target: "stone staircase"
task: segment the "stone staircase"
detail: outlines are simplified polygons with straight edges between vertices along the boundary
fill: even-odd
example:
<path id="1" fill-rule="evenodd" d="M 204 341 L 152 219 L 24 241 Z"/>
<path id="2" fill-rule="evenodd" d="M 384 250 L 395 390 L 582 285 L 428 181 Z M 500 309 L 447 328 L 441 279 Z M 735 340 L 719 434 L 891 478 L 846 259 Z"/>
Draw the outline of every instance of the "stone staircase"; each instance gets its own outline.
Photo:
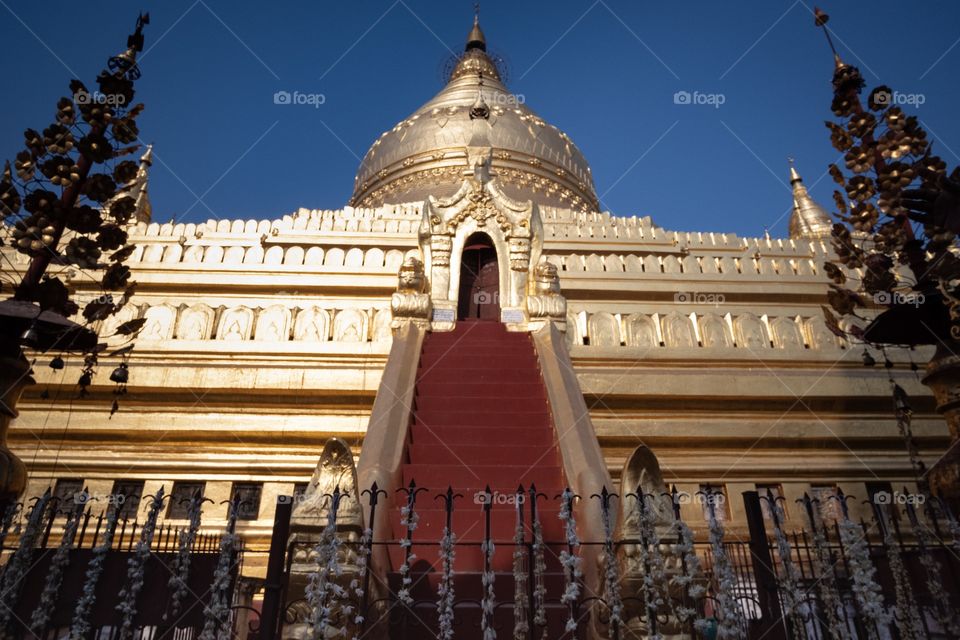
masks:
<path id="1" fill-rule="evenodd" d="M 498 637 L 513 637 L 513 541 L 516 529 L 518 485 L 526 489 L 522 507 L 526 542 L 532 541 L 529 490 L 532 483 L 543 496 L 537 504 L 545 542 L 564 541 L 558 497 L 566 485 L 548 403 L 535 349 L 528 333 L 508 333 L 501 323 L 489 321 L 460 321 L 453 332 L 427 334 L 424 342 L 419 366 L 403 482 L 428 489 L 417 497 L 418 526 L 413 536 L 416 559 L 412 565 L 414 609 L 412 615 L 395 606 L 393 618 L 406 616 L 406 623 L 393 619 L 392 637 L 425 637 L 436 632 L 437 587 L 442 567 L 438 545 L 446 519 L 443 500 L 433 498 L 451 488 L 463 497 L 456 500 L 451 526 L 457 538 L 455 564 L 456 638 L 480 638 L 483 558 L 481 547 L 487 529 L 483 501 L 487 487 L 491 490 L 490 535 L 496 546 L 492 566 L 496 574 L 495 589 L 497 605 L 494 620 Z M 547 639 L 563 639 L 567 608 L 558 604 L 565 585 L 558 557 L 563 547 L 554 543 L 546 549 Z M 393 509 L 393 540 L 407 536 L 398 509 Z M 391 544 L 392 565 L 396 569 L 403 561 L 403 551 Z M 395 573 L 390 576 L 394 593 L 400 586 L 400 577 Z M 544 628 L 535 628 L 528 637 L 541 639 Z M 396 495 L 395 504 L 402 503 L 403 494 Z"/>

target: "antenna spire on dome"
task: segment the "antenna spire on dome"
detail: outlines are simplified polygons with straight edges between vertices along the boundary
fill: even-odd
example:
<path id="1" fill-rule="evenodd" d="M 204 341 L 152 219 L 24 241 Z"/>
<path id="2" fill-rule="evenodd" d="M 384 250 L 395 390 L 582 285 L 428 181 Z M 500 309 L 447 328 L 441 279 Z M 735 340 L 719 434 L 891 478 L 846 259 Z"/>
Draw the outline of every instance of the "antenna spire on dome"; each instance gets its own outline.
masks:
<path id="1" fill-rule="evenodd" d="M 485 37 L 479 25 L 479 3 L 475 3 L 475 12 L 473 26 L 468 36 L 465 51 L 469 51 L 472 49 L 478 49 L 482 51 L 486 51 L 486 42 Z"/>

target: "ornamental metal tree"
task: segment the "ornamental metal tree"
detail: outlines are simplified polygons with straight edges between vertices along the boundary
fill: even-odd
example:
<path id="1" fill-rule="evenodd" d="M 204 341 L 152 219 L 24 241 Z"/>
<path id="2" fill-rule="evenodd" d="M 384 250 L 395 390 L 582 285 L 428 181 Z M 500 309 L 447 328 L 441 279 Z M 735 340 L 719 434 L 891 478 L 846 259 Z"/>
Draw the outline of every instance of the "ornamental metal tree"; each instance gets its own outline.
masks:
<path id="1" fill-rule="evenodd" d="M 144 105 L 134 103 L 134 83 L 141 75 L 135 59 L 144 46 L 143 30 L 150 16 L 141 14 L 122 54 L 110 58 L 107 67 L 96 78 L 98 90 L 91 91 L 77 78 L 69 83 L 71 95 L 58 100 L 54 122 L 41 131 L 26 129 L 24 150 L 17 154 L 13 169 L 8 160 L 0 178 L 0 220 L 8 242 L 19 252 L 29 256 L 28 266 L 22 277 L 14 271 L 7 275 L 16 281 L 12 298 L 0 303 L 0 392 L 0 504 L 16 498 L 25 486 L 25 466 L 6 447 L 6 436 L 10 421 L 17 416 L 15 406 L 24 387 L 33 382 L 22 348 L 81 354 L 84 364 L 80 377 L 81 393 L 90 383 L 101 347 L 94 332 L 86 326 L 109 317 L 127 303 L 135 288 L 125 261 L 133 251 L 125 227 L 136 210 L 136 200 L 127 193 L 137 174 L 138 165 L 125 157 L 137 150 L 138 131 L 136 120 Z M 82 309 L 66 284 L 50 267 L 79 270 L 99 284 L 103 294 L 85 303 Z M 143 322 L 138 320 L 120 326 L 118 333 L 134 334 Z M 110 377 L 119 384 L 127 382 L 124 364 Z M 67 318 L 81 311 L 85 323 L 77 324 Z M 61 369 L 64 363 L 58 356 L 50 365 Z"/>
<path id="2" fill-rule="evenodd" d="M 865 109 L 860 96 L 865 84 L 858 69 L 842 61 L 834 48 L 827 26 L 828 16 L 816 8 L 815 24 L 823 29 L 835 58 L 832 111 L 838 120 L 826 122 L 834 148 L 843 153 L 845 170 L 831 164 L 828 171 L 841 189 L 833 193 L 839 222 L 833 225 L 831 240 L 836 259 L 823 265 L 832 282 L 824 312 L 828 326 L 841 337 L 851 337 L 876 346 L 936 345 L 936 354 L 930 362 L 924 383 L 931 387 L 951 430 L 951 449 L 929 474 L 930 485 L 942 495 L 957 498 L 960 451 L 956 445 L 960 436 L 960 324 L 960 258 L 957 254 L 956 234 L 960 229 L 960 167 L 948 174 L 945 162 L 933 152 L 933 147 L 916 116 L 907 115 L 896 103 L 894 90 L 881 85 L 869 92 Z M 873 320 L 857 313 L 862 309 L 883 309 Z"/>

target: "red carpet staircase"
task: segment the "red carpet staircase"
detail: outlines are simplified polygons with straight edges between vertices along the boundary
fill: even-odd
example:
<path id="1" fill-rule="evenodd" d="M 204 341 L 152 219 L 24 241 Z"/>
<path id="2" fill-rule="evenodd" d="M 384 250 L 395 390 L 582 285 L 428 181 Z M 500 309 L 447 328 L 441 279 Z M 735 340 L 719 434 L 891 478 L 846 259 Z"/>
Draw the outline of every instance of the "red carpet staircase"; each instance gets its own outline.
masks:
<path id="1" fill-rule="evenodd" d="M 496 602 L 495 627 L 499 638 L 513 638 L 513 545 L 516 523 L 515 493 L 521 484 L 529 497 L 524 505 L 525 541 L 531 541 L 529 491 L 532 482 L 543 495 L 537 504 L 545 542 L 564 541 L 558 496 L 566 485 L 537 356 L 529 334 L 507 332 L 501 323 L 488 321 L 460 321 L 453 332 L 428 334 L 424 340 L 417 378 L 414 409 L 402 481 L 429 489 L 417 496 L 416 509 L 420 517 L 414 537 L 413 589 L 416 623 L 429 627 L 419 632 L 398 624 L 392 637 L 435 637 L 437 588 L 442 567 L 438 551 L 446 516 L 442 501 L 433 498 L 450 487 L 464 498 L 457 499 L 451 524 L 457 539 L 455 564 L 456 620 L 455 638 L 481 638 L 479 605 L 483 595 L 481 580 L 483 557 L 480 546 L 486 532 L 483 505 L 475 498 L 488 484 L 495 497 L 491 509 L 491 537 L 495 543 L 494 561 Z M 562 547 L 553 543 L 546 550 L 547 638 L 561 639 L 568 610 L 558 603 L 564 584 L 558 557 Z M 394 541 L 406 537 L 397 508 L 392 525 Z M 404 555 L 399 548 L 391 548 L 394 569 L 400 566 Z M 531 629 L 530 638 L 541 638 L 542 628 Z M 399 575 L 390 576 L 394 591 L 399 587 Z"/>

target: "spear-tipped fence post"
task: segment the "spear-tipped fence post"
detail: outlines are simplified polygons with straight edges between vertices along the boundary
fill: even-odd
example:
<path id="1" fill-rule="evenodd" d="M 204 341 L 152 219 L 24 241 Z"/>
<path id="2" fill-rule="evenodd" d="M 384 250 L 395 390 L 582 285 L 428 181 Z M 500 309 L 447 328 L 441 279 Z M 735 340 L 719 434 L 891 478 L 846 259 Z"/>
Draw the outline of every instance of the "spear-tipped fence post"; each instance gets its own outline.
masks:
<path id="1" fill-rule="evenodd" d="M 367 610 L 369 606 L 369 592 L 371 572 L 370 559 L 372 558 L 373 534 L 375 530 L 377 506 L 381 495 L 385 497 L 389 494 L 380 488 L 375 480 L 370 488 L 363 491 L 361 495 L 368 495 L 369 515 L 369 521 L 366 525 L 366 529 L 370 531 L 370 535 L 366 542 L 367 546 L 366 555 L 368 559 L 367 569 L 364 574 L 363 585 L 363 592 L 360 604 L 360 612 L 362 619 L 359 631 L 359 637 L 363 637 L 369 616 Z"/>
<path id="2" fill-rule="evenodd" d="M 755 491 L 746 491 L 742 493 L 749 533 L 749 546 L 754 577 L 757 585 L 757 598 L 762 614 L 763 633 L 769 638 L 786 638 L 785 629 L 780 623 L 784 618 L 778 596 L 777 579 L 773 569 L 773 560 L 765 526 L 759 492 Z M 708 508 L 713 509 L 712 500 L 708 499 Z"/>
<path id="3" fill-rule="evenodd" d="M 290 536 L 290 524 L 293 506 L 293 496 L 281 495 L 277 499 L 264 588 L 264 595 L 261 613 L 260 636 L 261 640 L 272 640 L 279 636 L 282 626 L 281 608 L 286 580 L 284 569 L 287 543 Z"/>

